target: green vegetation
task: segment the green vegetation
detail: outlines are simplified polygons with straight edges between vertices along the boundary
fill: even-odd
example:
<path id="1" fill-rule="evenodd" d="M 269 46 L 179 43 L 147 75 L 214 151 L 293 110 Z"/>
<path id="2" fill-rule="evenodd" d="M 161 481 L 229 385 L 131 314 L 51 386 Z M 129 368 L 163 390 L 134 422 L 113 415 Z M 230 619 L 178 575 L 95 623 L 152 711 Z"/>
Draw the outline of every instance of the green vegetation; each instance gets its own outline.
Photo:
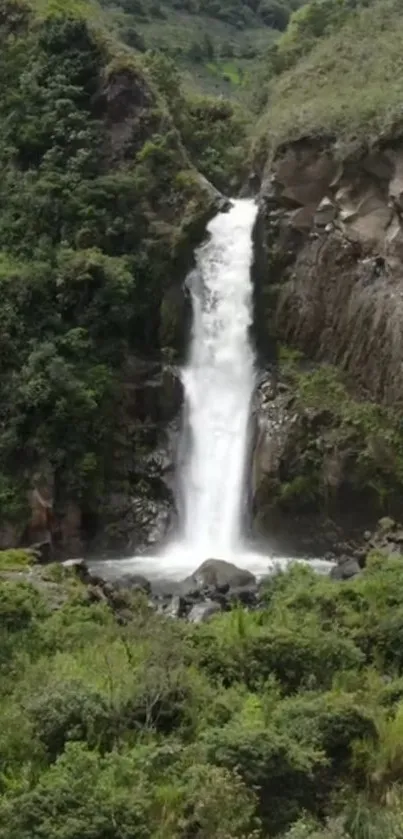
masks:
<path id="1" fill-rule="evenodd" d="M 180 74 L 172 61 L 160 53 L 148 53 L 145 58 L 145 63 L 154 81 L 165 97 L 178 130 L 195 167 L 214 184 L 225 192 L 235 192 L 242 182 L 242 177 L 246 175 L 245 164 L 245 151 L 248 134 L 247 115 L 239 105 L 224 99 L 198 95 L 191 95 L 182 89 Z M 184 185 L 186 182 L 185 173 L 180 173 L 179 179 Z"/>
<path id="2" fill-rule="evenodd" d="M 401 419 L 398 411 L 356 397 L 340 371 L 328 364 L 308 370 L 300 353 L 283 348 L 280 351 L 280 367 L 283 375 L 291 384 L 294 395 L 293 408 L 299 420 L 291 434 L 290 451 L 281 469 L 282 481 L 271 490 L 282 508 L 303 510 L 326 509 L 329 513 L 351 503 L 354 497 L 376 515 L 396 511 L 403 496 L 403 437 Z"/>
<path id="3" fill-rule="evenodd" d="M 69 571 L 55 583 L 37 573 L 30 582 L 0 571 L 1 653 L 0 657 L 2 725 L 0 740 L 0 836 L 4 839 L 106 839 L 123 839 L 133 836 L 149 839 L 270 839 L 277 836 L 289 839 L 400 839 L 402 822 L 402 668 L 403 562 L 372 556 L 363 575 L 350 583 L 335 583 L 299 566 L 271 578 L 265 587 L 263 607 L 253 614 L 240 609 L 216 617 L 207 625 L 196 627 L 157 616 L 143 599 L 120 591 L 118 612 L 95 598 Z M 9 564 L 0 554 L 0 570 Z"/>
<path id="4" fill-rule="evenodd" d="M 256 62 L 265 55 L 269 47 L 286 27 L 292 11 L 301 5 L 301 0 L 168 0 L 150 3 L 146 0 L 103 0 L 103 5 L 112 11 L 122 39 L 138 51 L 156 50 L 175 60 L 181 68 L 187 86 L 206 93 L 221 93 L 241 96 L 250 76 L 255 72 Z"/>
<path id="5" fill-rule="evenodd" d="M 396 0 L 368 0 L 364 2 L 345 0 L 313 0 L 293 15 L 287 30 L 270 52 L 269 57 L 261 70 L 259 86 L 265 90 L 260 95 L 260 103 L 265 106 L 265 113 L 258 127 L 255 148 L 256 158 L 263 161 L 283 142 L 303 136 L 327 136 L 336 138 L 339 145 L 369 143 L 381 134 L 399 130 L 402 92 L 401 76 L 402 58 L 400 47 L 403 29 L 402 5 Z"/>
<path id="6" fill-rule="evenodd" d="M 178 351 L 175 311 L 170 314 L 170 331 L 164 327 L 165 295 L 174 282 L 179 284 L 216 200 L 212 189 L 203 182 L 193 164 L 222 188 L 238 182 L 244 158 L 245 122 L 233 106 L 221 101 L 185 98 L 169 60 L 150 55 L 140 60 L 106 33 L 104 14 L 91 2 L 71 3 L 63 14 L 57 1 L 25 4 L 8 0 L 1 19 L 0 92 L 0 365 L 2 392 L 0 411 L 0 520 L 19 523 L 21 533 L 27 520 L 27 493 L 33 473 L 45 464 L 54 478 L 57 509 L 73 498 L 86 516 L 95 515 L 114 480 L 137 482 L 136 474 L 116 474 L 115 462 L 124 463 L 134 443 L 122 434 L 125 367 L 134 353 L 158 360 L 166 341 L 172 339 L 171 353 Z"/>

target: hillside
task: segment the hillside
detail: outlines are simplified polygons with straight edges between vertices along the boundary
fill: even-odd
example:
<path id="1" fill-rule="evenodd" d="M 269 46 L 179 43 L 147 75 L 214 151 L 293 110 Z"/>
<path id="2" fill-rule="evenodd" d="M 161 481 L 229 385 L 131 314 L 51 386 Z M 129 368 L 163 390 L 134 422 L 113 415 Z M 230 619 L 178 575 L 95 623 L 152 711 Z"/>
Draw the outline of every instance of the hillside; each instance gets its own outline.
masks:
<path id="1" fill-rule="evenodd" d="M 172 370 L 163 372 L 163 359 L 173 361 L 182 351 L 186 327 L 181 283 L 208 218 L 218 207 L 222 197 L 194 166 L 223 185 L 238 169 L 243 129 L 226 103 L 189 102 L 181 97 L 180 84 L 155 60 L 148 65 L 121 43 L 96 3 L 24 2 L 9 0 L 2 6 L 0 69 L 0 156 L 2 175 L 0 190 L 0 368 L 2 387 L 0 414 L 0 545 L 53 539 L 63 550 L 82 551 L 82 539 L 104 536 L 104 544 L 131 550 L 142 535 L 143 523 L 159 518 L 158 498 L 167 516 L 170 496 L 162 478 L 161 466 L 145 467 L 164 434 L 164 424 L 180 407 L 180 387 Z M 230 158 L 226 158 L 227 132 L 234 138 Z M 158 78 L 169 98 L 165 99 Z"/>
<path id="2" fill-rule="evenodd" d="M 263 160 L 265 155 L 274 151 L 279 144 L 306 136 L 332 136 L 340 143 L 370 142 L 395 130 L 401 118 L 402 86 L 402 57 L 400 47 L 403 29 L 403 11 L 400 3 L 395 0 L 374 0 L 370 4 L 358 3 L 352 9 L 346 1 L 343 5 L 336 0 L 325 0 L 320 7 L 322 16 L 318 19 L 315 3 L 308 4 L 295 18 L 287 33 L 277 44 L 271 61 L 266 68 L 268 79 L 265 86 L 266 107 L 257 131 L 256 147 Z"/>
<path id="3" fill-rule="evenodd" d="M 202 2 L 195 0 L 174 0 L 150 3 L 139 0 L 116 0 L 113 4 L 108 0 L 103 0 L 103 4 L 114 12 L 121 36 L 128 44 L 141 51 L 148 49 L 159 50 L 174 60 L 180 68 L 186 85 L 210 93 L 241 96 L 260 59 L 278 36 L 279 31 L 286 28 L 291 12 L 301 4 L 301 0 L 229 0 Z"/>
<path id="4" fill-rule="evenodd" d="M 402 4 L 394 0 L 354 3 L 325 0 L 308 4 L 295 14 L 286 33 L 279 39 L 267 62 L 264 111 L 256 130 L 252 156 L 256 171 L 261 175 L 259 243 L 260 275 L 265 327 L 282 348 L 286 378 L 290 372 L 290 359 L 296 353 L 291 381 L 293 401 L 289 410 L 289 423 L 270 469 L 260 479 L 258 509 L 270 531 L 269 509 L 278 504 L 287 514 L 318 515 L 317 530 L 339 516 L 345 526 L 383 512 L 401 509 L 403 494 L 401 405 L 403 389 L 402 364 L 403 235 L 402 218 L 402 113 L 403 87 L 401 41 L 403 34 Z M 307 375 L 306 364 L 320 363 L 320 370 Z M 299 419 L 290 425 L 294 409 Z"/>

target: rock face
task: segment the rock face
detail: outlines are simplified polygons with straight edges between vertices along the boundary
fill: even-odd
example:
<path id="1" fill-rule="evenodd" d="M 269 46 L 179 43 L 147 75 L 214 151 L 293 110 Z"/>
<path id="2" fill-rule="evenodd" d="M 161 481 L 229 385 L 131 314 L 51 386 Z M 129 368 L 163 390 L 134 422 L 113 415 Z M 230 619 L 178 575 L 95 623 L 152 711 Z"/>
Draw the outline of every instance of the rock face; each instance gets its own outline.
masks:
<path id="1" fill-rule="evenodd" d="M 391 557 L 403 557 L 403 526 L 387 516 L 379 520 L 379 523 L 373 534 L 367 532 L 365 544 L 361 551 L 363 555 L 373 552 Z"/>
<path id="2" fill-rule="evenodd" d="M 403 229 L 401 216 L 403 207 L 403 145 L 384 142 L 371 150 L 340 161 L 334 144 L 326 139 L 322 141 L 302 140 L 282 149 L 262 185 L 258 229 L 260 283 L 264 286 L 267 321 L 276 337 L 299 348 L 311 359 L 335 363 L 353 375 L 357 384 L 375 399 L 391 405 L 403 399 L 403 329 Z"/>
<path id="3" fill-rule="evenodd" d="M 113 461 L 113 479 L 110 483 L 110 489 L 101 500 L 99 513 L 94 528 L 93 550 L 101 550 L 128 555 L 150 549 L 161 543 L 168 532 L 175 516 L 175 503 L 173 491 L 177 441 L 182 403 L 182 387 L 176 367 L 132 356 L 128 359 L 124 373 L 124 382 L 121 402 L 116 406 L 119 426 Z"/>
<path id="4" fill-rule="evenodd" d="M 270 549 L 286 555 L 321 556 L 330 553 L 329 559 L 349 555 L 362 540 L 362 532 L 368 528 L 372 530 L 382 511 L 382 497 L 374 488 L 371 476 L 380 480 L 379 462 L 386 468 L 388 461 L 384 446 L 378 459 L 377 434 L 388 436 L 388 427 L 373 430 L 369 438 L 364 438 L 354 425 L 357 421 L 357 402 L 342 403 L 349 416 L 343 427 L 338 416 L 320 401 L 313 405 L 304 401 L 303 389 L 313 368 L 310 364 L 305 372 L 299 370 L 297 378 L 282 377 L 278 370 L 269 372 L 258 388 L 254 405 L 255 439 L 252 461 L 250 489 L 254 533 L 269 543 Z M 398 509 L 402 491 L 392 475 L 390 487 L 394 486 L 393 506 Z M 362 471 L 361 462 L 366 463 L 366 472 Z M 377 457 L 370 461 L 371 453 Z"/>

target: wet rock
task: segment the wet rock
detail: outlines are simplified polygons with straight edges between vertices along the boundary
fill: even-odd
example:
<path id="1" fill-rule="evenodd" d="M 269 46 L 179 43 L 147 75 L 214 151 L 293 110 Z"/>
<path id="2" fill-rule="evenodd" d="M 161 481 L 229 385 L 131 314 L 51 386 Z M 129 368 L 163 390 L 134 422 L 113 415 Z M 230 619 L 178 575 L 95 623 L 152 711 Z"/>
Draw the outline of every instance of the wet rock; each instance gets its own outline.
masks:
<path id="1" fill-rule="evenodd" d="M 94 584 L 88 586 L 87 591 L 87 598 L 90 603 L 101 602 L 107 602 L 108 599 L 101 585 L 92 585 Z"/>
<path id="2" fill-rule="evenodd" d="M 165 616 L 173 618 L 179 618 L 184 617 L 187 611 L 187 605 L 185 600 L 179 595 L 177 594 L 172 597 L 167 606 L 164 607 L 163 613 Z"/>
<path id="3" fill-rule="evenodd" d="M 84 559 L 82 558 L 71 558 L 60 563 L 64 568 L 73 570 L 77 576 L 81 581 L 86 582 L 90 581 L 93 577 Z"/>
<path id="4" fill-rule="evenodd" d="M 330 576 L 332 580 L 348 580 L 353 578 L 360 574 L 361 570 L 359 563 L 354 557 L 342 556 L 339 560 L 337 565 L 331 569 Z"/>
<path id="5" fill-rule="evenodd" d="M 332 222 L 333 222 L 337 214 L 337 208 L 333 202 L 327 197 L 324 197 L 317 208 L 314 217 L 314 225 L 321 227 L 325 227 Z"/>
<path id="6" fill-rule="evenodd" d="M 225 595 L 229 592 L 230 586 L 228 582 L 225 583 L 221 584 L 220 584 L 216 586 L 216 592 L 221 595 Z"/>
<path id="7" fill-rule="evenodd" d="M 236 587 L 231 590 L 229 596 L 230 604 L 235 605 L 238 603 L 249 608 L 252 608 L 256 606 L 258 602 L 258 586 L 254 587 Z"/>
<path id="8" fill-rule="evenodd" d="M 188 621 L 195 624 L 206 622 L 216 614 L 221 612 L 221 605 L 215 601 L 207 600 L 206 601 L 195 604 L 192 608 L 188 615 Z"/>
<path id="9" fill-rule="evenodd" d="M 30 510 L 29 520 L 26 529 L 25 538 L 31 543 L 39 543 L 51 541 L 51 534 L 54 526 L 53 509 L 55 485 L 54 473 L 50 463 L 44 459 L 37 467 L 31 478 L 31 488 L 28 494 L 28 499 Z"/>
<path id="10" fill-rule="evenodd" d="M 53 548 L 52 544 L 50 540 L 45 540 L 45 541 L 36 543 L 30 546 L 29 551 L 34 555 L 36 563 L 45 565 L 53 562 L 54 555 L 53 554 Z"/>
<path id="11" fill-rule="evenodd" d="M 226 561 L 217 559 L 208 559 L 188 578 L 184 582 L 184 586 L 187 586 L 190 590 L 192 586 L 196 589 L 201 589 L 204 587 L 212 587 L 218 589 L 223 586 L 228 586 L 229 589 L 256 584 L 256 580 L 253 574 L 247 570 L 238 568 L 235 564 Z"/>
<path id="12" fill-rule="evenodd" d="M 147 578 L 139 574 L 132 574 L 128 573 L 116 578 L 114 585 L 120 589 L 128 589 L 132 591 L 142 591 L 147 594 L 151 594 L 151 583 Z"/>
<path id="13" fill-rule="evenodd" d="M 65 504 L 61 515 L 57 525 L 57 529 L 58 541 L 62 550 L 71 554 L 80 554 L 83 550 L 82 511 L 78 503 L 71 500 Z"/>

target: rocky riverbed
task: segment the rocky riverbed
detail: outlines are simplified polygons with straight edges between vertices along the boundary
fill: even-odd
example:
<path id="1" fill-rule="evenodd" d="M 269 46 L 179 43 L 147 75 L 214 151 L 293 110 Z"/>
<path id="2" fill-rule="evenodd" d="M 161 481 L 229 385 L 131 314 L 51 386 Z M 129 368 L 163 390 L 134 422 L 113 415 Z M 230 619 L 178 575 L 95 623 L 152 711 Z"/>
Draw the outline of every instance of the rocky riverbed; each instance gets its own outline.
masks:
<path id="1" fill-rule="evenodd" d="M 133 595 L 145 598 L 150 608 L 160 614 L 173 619 L 184 619 L 192 623 L 202 623 L 221 613 L 239 607 L 255 611 L 263 606 L 269 577 L 282 569 L 274 564 L 266 575 L 258 578 L 248 570 L 226 561 L 212 558 L 206 560 L 190 575 L 181 580 L 154 578 L 148 579 L 146 575 L 134 572 L 122 573 L 117 560 L 114 564 L 98 563 L 94 566 L 82 558 L 74 558 L 56 564 L 49 562 L 49 558 L 39 552 L 26 552 L 27 561 L 0 570 L 0 577 L 9 579 L 29 582 L 43 592 L 56 609 L 62 605 L 66 590 L 64 586 L 66 578 L 84 584 L 88 603 L 98 602 L 107 604 L 118 616 L 123 623 L 133 608 Z M 368 556 L 374 553 L 386 556 L 403 557 L 403 526 L 392 519 L 386 517 L 380 520 L 375 531 L 363 533 L 360 545 L 341 555 L 336 562 L 319 565 L 319 570 L 337 581 L 348 580 L 359 575 L 365 567 Z"/>

